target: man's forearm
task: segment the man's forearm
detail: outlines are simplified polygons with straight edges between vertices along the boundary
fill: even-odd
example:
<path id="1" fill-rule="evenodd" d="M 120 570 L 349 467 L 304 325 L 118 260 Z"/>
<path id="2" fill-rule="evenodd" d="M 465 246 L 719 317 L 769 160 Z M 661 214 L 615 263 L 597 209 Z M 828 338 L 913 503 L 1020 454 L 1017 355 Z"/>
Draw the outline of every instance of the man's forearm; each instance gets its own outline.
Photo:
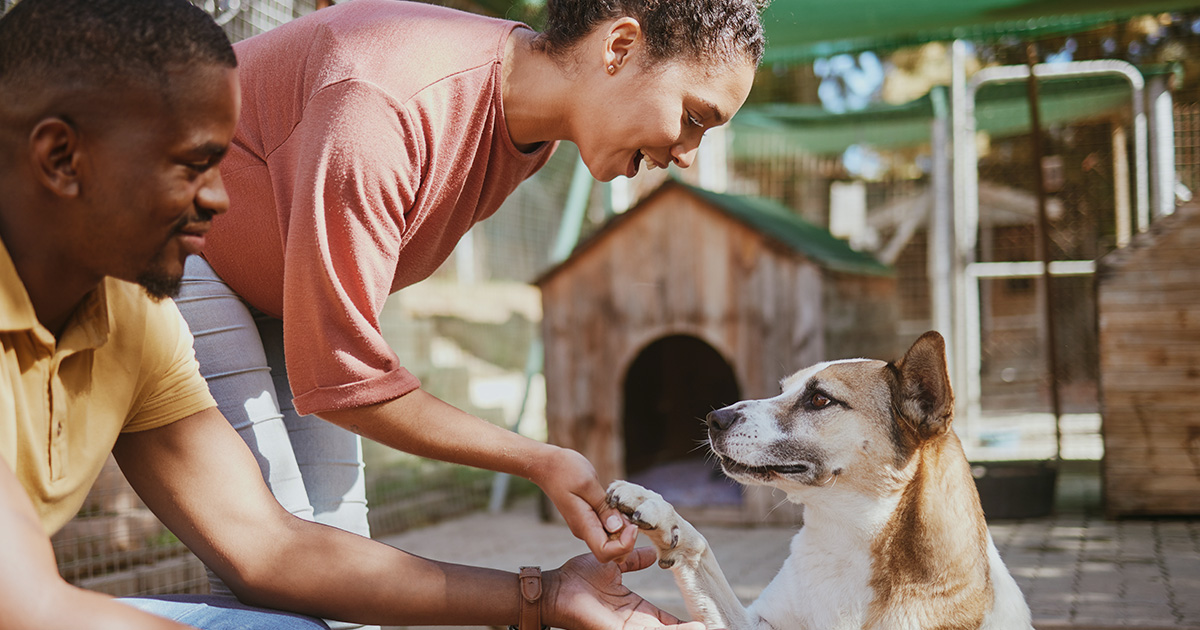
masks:
<path id="1" fill-rule="evenodd" d="M 458 623 L 465 625 L 499 625 L 516 622 L 517 614 L 517 582 L 515 574 L 432 562 L 345 531 L 299 519 L 285 511 L 263 483 L 256 461 L 229 423 L 213 408 L 153 430 L 123 434 L 113 451 L 129 482 L 160 519 L 246 603 L 329 618 L 390 625 L 416 625 Z"/>
<path id="2" fill-rule="evenodd" d="M 515 573 L 432 561 L 381 544 L 359 536 L 294 518 L 285 535 L 272 537 L 269 549 L 257 548 L 257 559 L 240 563 L 247 572 L 226 581 L 242 601 L 249 604 L 362 623 L 405 626 L 418 625 L 507 625 L 516 622 L 519 613 L 517 577 Z"/>

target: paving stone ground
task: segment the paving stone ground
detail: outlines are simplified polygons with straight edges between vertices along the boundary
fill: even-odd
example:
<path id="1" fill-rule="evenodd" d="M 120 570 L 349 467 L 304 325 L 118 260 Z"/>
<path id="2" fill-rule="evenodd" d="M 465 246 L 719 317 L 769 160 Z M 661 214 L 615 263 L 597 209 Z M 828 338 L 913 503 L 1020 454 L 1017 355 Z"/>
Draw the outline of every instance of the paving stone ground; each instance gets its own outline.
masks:
<path id="1" fill-rule="evenodd" d="M 1055 514 L 1046 518 L 990 522 L 991 532 L 1001 554 L 1029 602 L 1037 630 L 1132 628 L 1144 630 L 1200 630 L 1200 519 L 1142 519 L 1106 520 L 1099 510 L 1099 478 L 1086 472 L 1062 476 Z M 441 524 L 381 539 L 387 543 L 425 557 L 511 570 L 530 563 L 552 568 L 587 549 L 562 524 L 541 522 L 535 501 L 522 501 L 499 514 L 477 513 Z M 699 528 L 710 541 L 729 580 L 743 601 L 752 601 L 782 565 L 793 529 L 784 527 L 733 528 L 704 526 Z M 686 610 L 669 572 L 654 567 L 626 577 L 626 583 L 645 598 L 686 619 Z"/>

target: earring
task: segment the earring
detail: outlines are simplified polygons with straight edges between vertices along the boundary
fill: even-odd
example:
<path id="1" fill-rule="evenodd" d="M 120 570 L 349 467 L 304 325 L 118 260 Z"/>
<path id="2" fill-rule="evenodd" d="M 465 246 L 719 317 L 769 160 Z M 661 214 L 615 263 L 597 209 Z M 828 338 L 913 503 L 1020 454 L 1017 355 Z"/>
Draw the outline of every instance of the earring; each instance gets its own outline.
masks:
<path id="1" fill-rule="evenodd" d="M 607 71 L 610 75 L 615 73 L 616 68 L 614 64 L 609 64 L 607 67 Z"/>

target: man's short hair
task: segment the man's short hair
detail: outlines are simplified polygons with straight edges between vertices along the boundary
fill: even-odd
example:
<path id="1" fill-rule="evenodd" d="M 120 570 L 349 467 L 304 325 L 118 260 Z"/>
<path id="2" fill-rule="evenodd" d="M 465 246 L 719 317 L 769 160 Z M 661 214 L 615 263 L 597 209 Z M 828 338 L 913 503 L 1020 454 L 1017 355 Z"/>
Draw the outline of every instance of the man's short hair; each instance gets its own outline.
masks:
<path id="1" fill-rule="evenodd" d="M 118 89 L 129 84 L 166 87 L 169 73 L 202 63 L 236 67 L 236 59 L 228 37 L 209 15 L 186 0 L 21 0 L 0 19 L 0 93 L 7 93 L 9 98 L 20 98 L 21 91 L 50 83 L 66 84 L 78 87 L 111 85 Z"/>

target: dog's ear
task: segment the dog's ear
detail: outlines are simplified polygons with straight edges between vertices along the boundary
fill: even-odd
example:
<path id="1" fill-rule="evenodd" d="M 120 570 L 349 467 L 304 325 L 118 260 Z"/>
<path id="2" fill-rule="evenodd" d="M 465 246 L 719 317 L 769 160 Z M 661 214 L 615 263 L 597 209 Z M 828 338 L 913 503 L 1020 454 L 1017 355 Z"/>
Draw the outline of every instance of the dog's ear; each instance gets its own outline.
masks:
<path id="1" fill-rule="evenodd" d="M 953 417 L 954 399 L 947 369 L 944 340 L 938 332 L 930 331 L 921 336 L 896 365 L 899 375 L 899 389 L 894 393 L 895 407 L 909 426 L 914 429 L 922 440 L 943 434 L 948 429 Z"/>

